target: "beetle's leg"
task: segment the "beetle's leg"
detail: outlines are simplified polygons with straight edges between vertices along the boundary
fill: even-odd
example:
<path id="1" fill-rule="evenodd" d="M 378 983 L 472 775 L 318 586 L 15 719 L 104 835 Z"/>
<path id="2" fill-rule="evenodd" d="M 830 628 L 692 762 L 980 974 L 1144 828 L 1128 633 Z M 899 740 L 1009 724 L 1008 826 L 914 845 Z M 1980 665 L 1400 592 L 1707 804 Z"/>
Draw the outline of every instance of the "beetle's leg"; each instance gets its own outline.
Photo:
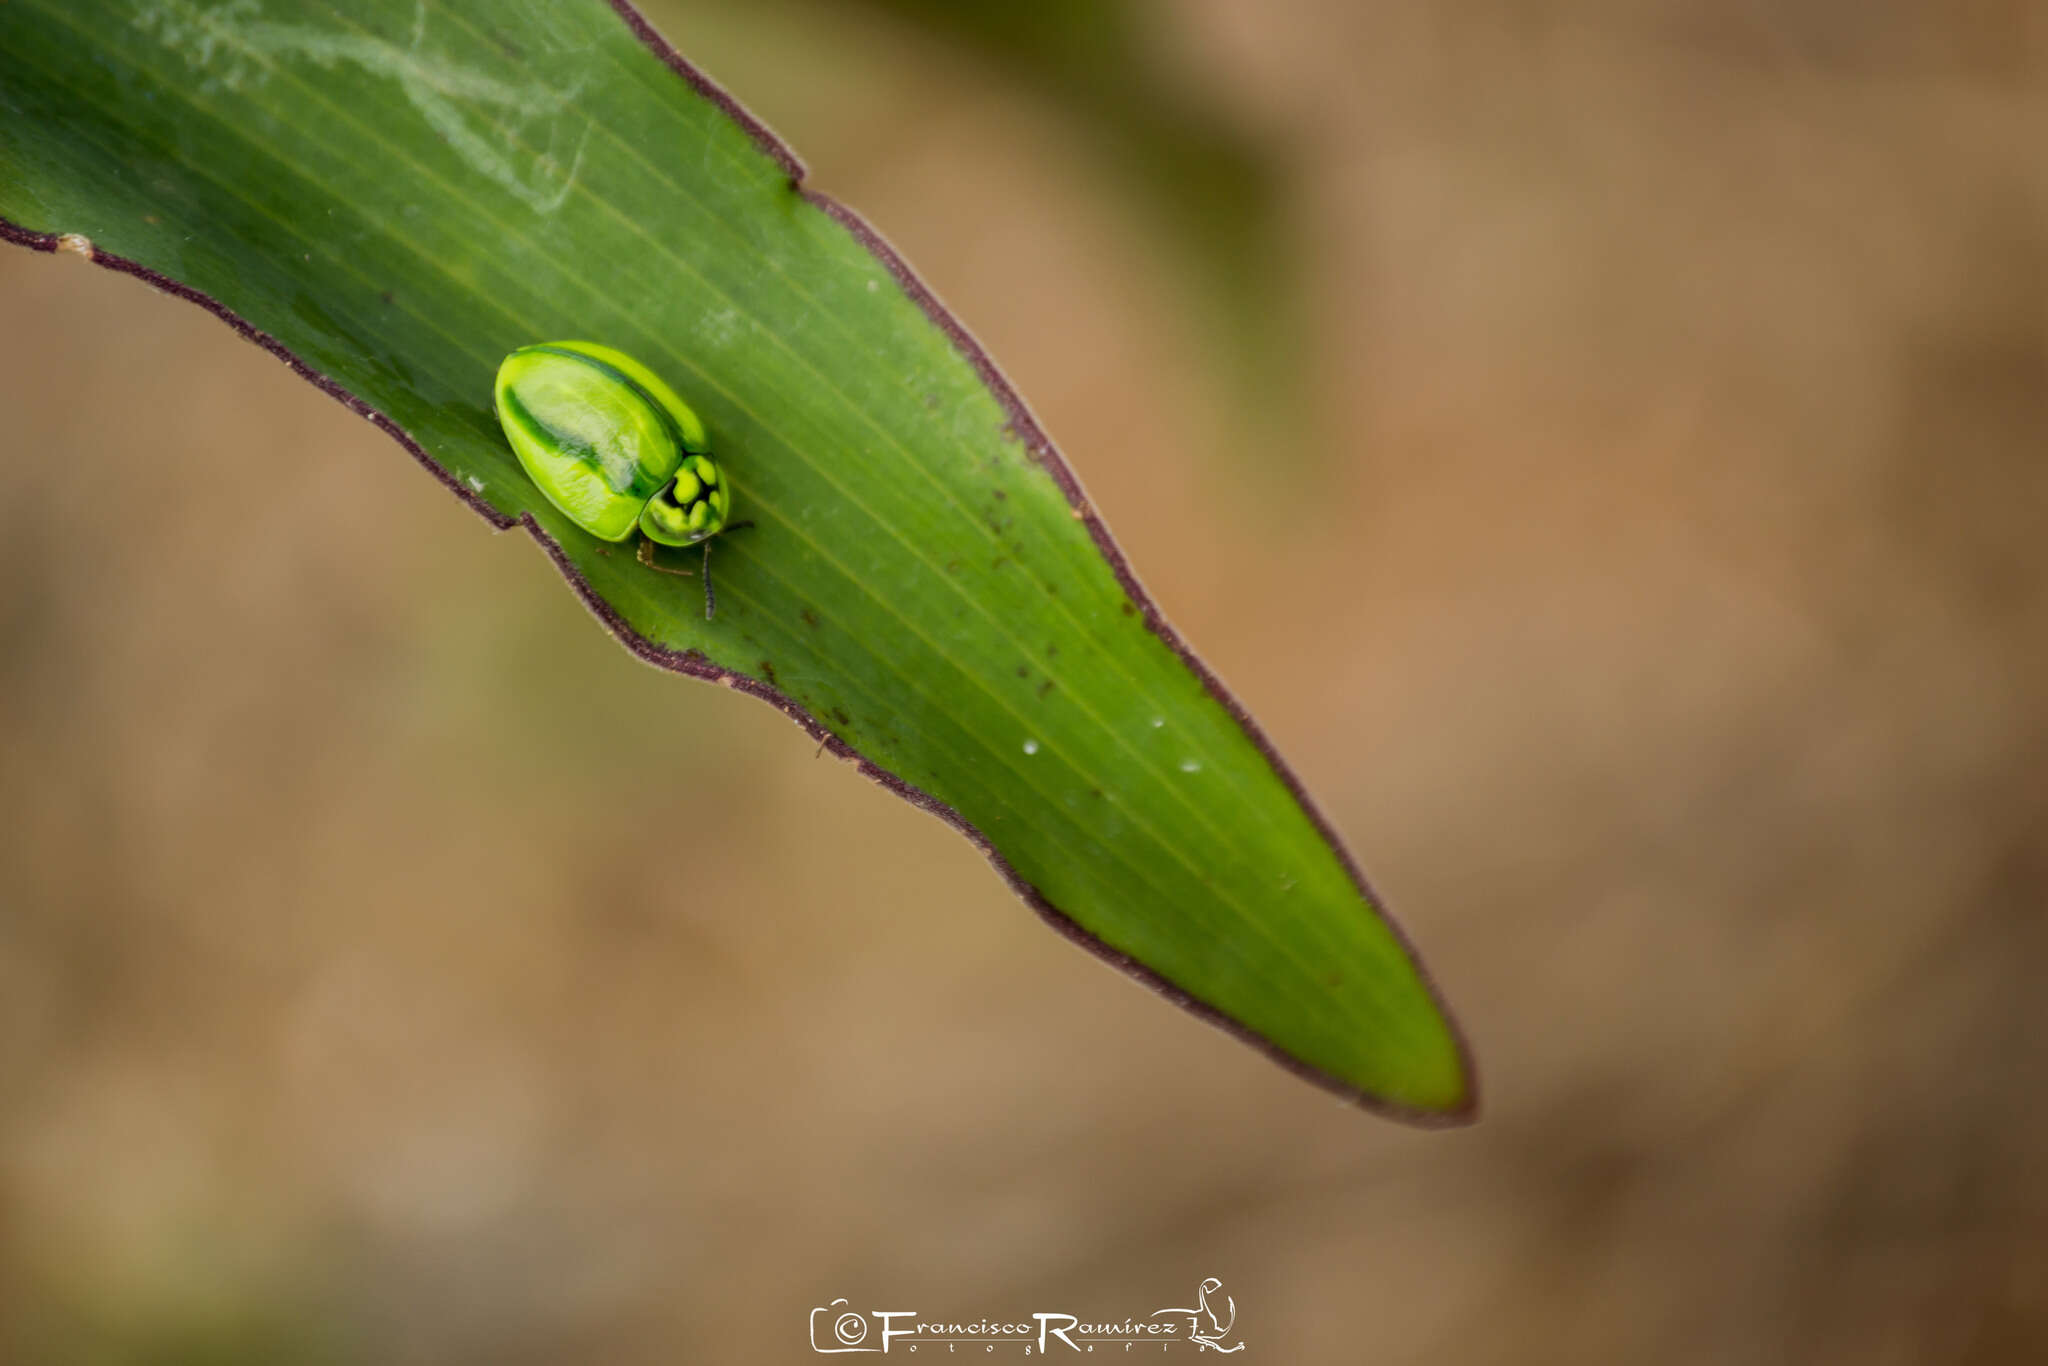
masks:
<path id="1" fill-rule="evenodd" d="M 683 577 L 694 577 L 694 571 L 666 567 L 657 563 L 654 557 L 654 542 L 643 537 L 640 541 L 637 556 L 639 563 L 648 568 L 664 574 Z"/>

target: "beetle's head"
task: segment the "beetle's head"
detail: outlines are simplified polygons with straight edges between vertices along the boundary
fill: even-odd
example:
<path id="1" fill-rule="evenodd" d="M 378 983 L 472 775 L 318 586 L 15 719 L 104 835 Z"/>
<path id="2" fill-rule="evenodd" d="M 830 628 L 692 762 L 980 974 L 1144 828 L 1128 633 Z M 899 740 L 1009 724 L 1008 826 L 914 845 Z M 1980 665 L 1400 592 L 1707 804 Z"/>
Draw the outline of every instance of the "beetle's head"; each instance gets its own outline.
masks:
<path id="1" fill-rule="evenodd" d="M 715 462 L 708 455 L 687 455 L 671 481 L 645 506 L 640 517 L 640 527 L 650 540 L 668 546 L 685 546 L 701 542 L 725 528 L 729 506 L 729 491 Z"/>

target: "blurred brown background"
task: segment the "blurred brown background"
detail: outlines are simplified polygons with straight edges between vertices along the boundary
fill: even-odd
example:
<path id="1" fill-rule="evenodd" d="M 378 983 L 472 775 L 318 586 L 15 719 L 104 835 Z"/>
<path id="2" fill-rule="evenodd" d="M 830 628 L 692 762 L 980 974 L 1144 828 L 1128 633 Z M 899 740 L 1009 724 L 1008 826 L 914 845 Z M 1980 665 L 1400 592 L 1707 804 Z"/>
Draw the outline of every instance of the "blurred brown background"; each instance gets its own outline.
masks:
<path id="1" fill-rule="evenodd" d="M 939 1315 L 1144 1314 L 1221 1277 L 1253 1360 L 1313 1363 L 1998 1363 L 2048 1360 L 2048 596 L 2048 12 L 2023 0 L 1937 4 L 1735 0 L 1219 0 L 1151 5 L 685 4 L 654 7 L 664 31 L 795 143 L 819 184 L 867 212 L 990 345 L 1070 455 L 1159 599 L 1289 753 L 1424 949 L 1478 1046 L 1490 1108 L 1476 1130 L 1419 1135 L 1349 1110 L 1107 971 L 1045 930 L 960 839 L 828 760 L 766 707 L 639 666 L 586 615 L 525 537 L 491 535 L 387 440 L 198 311 L 71 259 L 0 252 L 0 390 L 10 449 L 0 519 L 0 1359 L 27 1362 L 801 1362 L 808 1309 L 834 1297 Z M 713 848 L 694 897 L 641 895 L 637 866 L 678 839 Z M 695 783 L 655 779 L 629 739 L 653 718 Z"/>

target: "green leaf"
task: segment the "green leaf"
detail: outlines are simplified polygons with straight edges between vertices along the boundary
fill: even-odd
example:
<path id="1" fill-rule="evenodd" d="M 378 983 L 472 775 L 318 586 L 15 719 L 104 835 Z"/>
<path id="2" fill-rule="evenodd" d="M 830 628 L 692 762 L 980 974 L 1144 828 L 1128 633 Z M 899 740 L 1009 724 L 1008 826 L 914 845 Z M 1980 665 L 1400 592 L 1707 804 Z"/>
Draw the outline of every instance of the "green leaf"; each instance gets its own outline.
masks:
<path id="1" fill-rule="evenodd" d="M 767 699 L 893 790 L 958 827 L 1046 919 L 1129 972 L 1337 1092 L 1411 1120 L 1464 1120 L 1476 1103 L 1466 1053 L 1425 978 L 1329 831 L 1253 725 L 1151 605 L 1063 460 L 981 350 L 861 219 L 810 190 L 790 152 L 665 45 L 623 1 L 4 0 L 0 5 L 0 209 L 10 238 L 47 251 L 65 245 L 207 306 L 389 432 L 492 523 L 528 527 L 596 614 L 644 659 Z M 720 613 L 706 623 L 698 583 L 653 572 L 567 523 L 522 475 L 490 408 L 494 368 L 517 345 L 574 336 L 623 348 L 667 378 L 702 416 L 752 529 L 716 541 Z M 633 762 L 634 737 L 593 734 L 586 740 Z"/>

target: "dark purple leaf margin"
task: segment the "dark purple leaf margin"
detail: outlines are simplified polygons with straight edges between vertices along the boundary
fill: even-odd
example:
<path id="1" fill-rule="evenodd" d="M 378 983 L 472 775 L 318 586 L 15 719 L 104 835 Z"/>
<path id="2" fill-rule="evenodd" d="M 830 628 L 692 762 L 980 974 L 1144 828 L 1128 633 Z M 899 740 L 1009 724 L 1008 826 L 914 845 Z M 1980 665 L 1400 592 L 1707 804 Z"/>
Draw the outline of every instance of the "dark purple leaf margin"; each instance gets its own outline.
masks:
<path id="1" fill-rule="evenodd" d="M 958 831 L 977 848 L 1014 892 L 1057 932 L 1172 1003 L 1240 1040 L 1310 1083 L 1383 1117 L 1422 1127 L 1450 1127 L 1474 1123 L 1480 1114 L 1477 1072 L 1468 1041 L 1405 931 L 1385 908 L 1333 827 L 1246 709 L 1164 618 L 1088 500 L 1078 479 L 1015 389 L 982 347 L 886 240 L 853 210 L 804 183 L 806 169 L 795 153 L 755 116 L 678 52 L 627 0 L 606 0 L 634 35 L 693 89 L 739 126 L 787 175 L 793 190 L 840 225 L 884 265 L 909 297 L 952 342 L 1008 416 L 1008 427 L 1054 479 L 1149 630 L 1164 641 L 1245 732 L 1333 850 L 1367 904 L 1387 923 L 1452 1034 L 1466 1083 L 1464 1101 L 1452 1110 L 1426 1110 L 1379 1097 L 1312 1067 L 1145 965 L 1096 938 L 1018 874 L 990 840 L 954 808 L 859 754 L 795 701 L 764 681 L 721 667 L 697 650 L 672 651 L 639 635 L 585 580 L 558 544 L 527 514 L 514 519 L 501 514 L 444 469 L 399 425 L 217 300 L 135 261 L 99 250 L 79 235 L 34 232 L 0 217 L 0 239 L 41 252 L 68 251 L 201 307 L 280 360 L 295 373 L 385 432 L 452 493 L 500 531 L 521 525 L 542 547 L 586 606 L 628 650 L 655 667 L 718 684 L 759 699 L 782 712 L 836 757 L 852 761 L 863 775 Z"/>

